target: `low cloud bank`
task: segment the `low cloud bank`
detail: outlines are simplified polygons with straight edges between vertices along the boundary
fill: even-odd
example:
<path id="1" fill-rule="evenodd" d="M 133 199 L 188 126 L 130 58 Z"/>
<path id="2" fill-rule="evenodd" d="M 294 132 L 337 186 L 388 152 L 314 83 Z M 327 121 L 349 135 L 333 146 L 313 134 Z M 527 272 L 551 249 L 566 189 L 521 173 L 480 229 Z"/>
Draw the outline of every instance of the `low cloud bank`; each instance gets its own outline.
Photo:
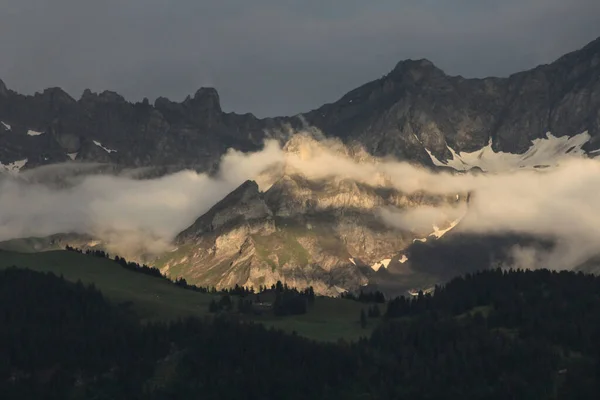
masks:
<path id="1" fill-rule="evenodd" d="M 514 259 L 517 267 L 546 267 L 558 269 L 574 267 L 600 252 L 600 189 L 600 161 L 574 154 L 539 161 L 551 167 L 542 169 L 521 169 L 492 173 L 457 173 L 453 171 L 435 172 L 399 161 L 368 158 L 360 163 L 341 153 L 326 150 L 335 146 L 313 142 L 310 149 L 288 157 L 287 161 L 295 169 L 313 179 L 332 178 L 353 179 L 367 184 L 393 187 L 405 193 L 422 192 L 441 195 L 470 194 L 468 209 L 462 204 L 437 207 L 425 206 L 402 210 L 379 209 L 380 217 L 391 226 L 416 233 L 460 219 L 460 223 L 455 229 L 461 232 L 483 234 L 515 233 L 555 239 L 556 245 L 552 252 L 535 249 L 515 249 Z"/>
<path id="2" fill-rule="evenodd" d="M 109 243 L 110 247 L 124 254 L 134 249 L 158 253 L 168 249 L 172 239 L 219 200 L 246 180 L 258 175 L 264 169 L 283 160 L 283 153 L 275 142 L 269 142 L 261 152 L 251 154 L 229 151 L 222 159 L 220 171 L 214 177 L 190 171 L 183 171 L 156 179 L 138 180 L 121 176 L 105 175 L 77 176 L 73 185 L 61 189 L 41 183 L 37 176 L 50 176 L 49 168 L 54 175 L 61 172 L 68 173 L 73 169 L 72 165 L 43 167 L 29 172 L 21 179 L 6 175 L 0 177 L 0 240 L 36 236 L 45 236 L 58 233 L 87 233 Z"/>
<path id="3" fill-rule="evenodd" d="M 559 165 L 538 171 L 526 170 L 489 174 L 476 174 L 432 171 L 402 162 L 371 157 L 362 150 L 350 150 L 336 141 L 317 141 L 297 134 L 283 151 L 275 141 L 268 141 L 262 151 L 251 154 L 230 151 L 223 157 L 218 174 L 213 177 L 188 171 L 149 180 L 138 180 L 107 175 L 87 176 L 71 187 L 62 189 L 51 188 L 44 184 L 7 177 L 0 178 L 0 240 L 67 232 L 87 233 L 123 246 L 144 248 L 157 252 L 164 251 L 175 236 L 229 192 L 247 179 L 256 179 L 267 170 L 279 169 L 283 173 L 299 173 L 310 179 L 350 179 L 374 186 L 392 187 L 406 193 L 421 192 L 447 195 L 471 193 L 469 204 L 451 204 L 441 207 L 426 206 L 402 210 L 375 210 L 386 223 L 399 229 L 421 233 L 454 220 L 462 219 L 456 230 L 472 233 L 519 233 L 554 238 L 558 244 L 554 253 L 542 253 L 527 249 L 516 251 L 522 267 L 570 268 L 598 253 L 600 238 L 600 161 L 581 157 L 561 158 Z M 45 173 L 42 168 L 29 174 Z"/>

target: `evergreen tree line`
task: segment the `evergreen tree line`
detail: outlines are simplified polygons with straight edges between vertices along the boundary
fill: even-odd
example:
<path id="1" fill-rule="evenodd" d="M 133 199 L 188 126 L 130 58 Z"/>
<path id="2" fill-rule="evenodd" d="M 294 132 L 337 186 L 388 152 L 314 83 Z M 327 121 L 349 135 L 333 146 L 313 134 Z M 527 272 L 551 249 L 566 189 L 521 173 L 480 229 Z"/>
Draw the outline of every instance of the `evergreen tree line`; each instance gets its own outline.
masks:
<path id="1" fill-rule="evenodd" d="M 0 392 L 5 399 L 224 399 L 284 398 L 289 399 L 442 399 L 479 400 L 596 399 L 600 389 L 600 277 L 569 272 L 492 270 L 457 278 L 428 295 L 421 294 L 413 299 L 399 298 L 388 303 L 383 321 L 370 335 L 355 343 L 318 343 L 251 323 L 241 323 L 219 316 L 205 320 L 191 318 L 168 323 L 141 324 L 124 310 L 112 305 L 91 285 L 73 284 L 53 275 L 18 269 L 0 270 Z M 367 321 L 370 313 L 362 310 Z"/>
<path id="2" fill-rule="evenodd" d="M 164 274 L 162 274 L 158 268 L 149 266 L 144 264 L 140 265 L 139 263 L 128 261 L 123 257 L 116 255 L 115 254 L 114 261 L 124 268 L 131 271 L 141 273 L 168 281 L 175 284 L 181 288 L 198 292 L 215 294 L 220 293 L 231 293 L 237 295 L 246 291 L 249 293 L 249 289 L 237 287 L 230 289 L 217 289 L 214 287 L 206 287 L 189 284 L 184 277 L 180 277 L 174 280 Z M 111 259 L 109 253 L 101 250 L 94 250 L 88 249 L 84 251 L 78 248 L 66 245 L 65 250 L 78 253 L 101 258 Z M 235 294 L 231 292 L 235 290 Z"/>
<path id="3" fill-rule="evenodd" d="M 314 290 L 312 286 L 302 290 L 288 286 L 279 280 L 268 289 L 266 286 L 259 286 L 259 292 L 255 293 L 253 288 L 248 289 L 237 285 L 233 288 L 223 294 L 219 300 L 213 299 L 209 304 L 209 312 L 214 313 L 233 310 L 233 302 L 231 295 L 238 297 L 236 310 L 239 314 L 260 314 L 264 312 L 268 309 L 272 310 L 273 314 L 279 316 L 306 314 L 310 305 L 314 304 L 315 296 Z M 271 294 L 275 294 L 272 304 L 262 301 Z M 263 307 L 267 303 L 269 308 L 256 309 L 255 304 Z"/>
<path id="4" fill-rule="evenodd" d="M 341 298 L 357 301 L 365 303 L 378 303 L 382 304 L 386 301 L 385 297 L 383 293 L 379 291 L 375 291 L 365 292 L 361 290 L 358 295 L 351 292 L 345 292 L 340 295 Z"/>
<path id="5" fill-rule="evenodd" d="M 312 286 L 302 291 L 295 288 L 291 288 L 286 284 L 282 284 L 281 280 L 275 283 L 270 289 L 275 292 L 275 299 L 273 303 L 273 312 L 276 316 L 297 315 L 304 314 L 307 312 L 309 305 L 313 305 L 315 298 L 315 294 Z"/>
<path id="6" fill-rule="evenodd" d="M 381 317 L 381 312 L 377 304 L 375 304 L 369 307 L 368 306 L 368 311 L 366 313 L 364 309 L 361 309 L 359 320 L 360 324 L 363 329 L 367 327 L 368 325 L 368 318 L 377 318 Z"/>
<path id="7" fill-rule="evenodd" d="M 141 265 L 137 263 L 128 261 L 124 258 L 117 255 L 114 257 L 114 261 L 124 268 L 128 270 L 171 281 L 166 275 L 162 274 L 158 268 L 145 265 L 146 264 Z M 111 259 L 109 253 L 101 250 L 94 250 L 88 249 L 84 251 L 80 249 L 67 245 L 66 245 L 64 250 L 78 253 L 96 257 L 101 258 Z"/>

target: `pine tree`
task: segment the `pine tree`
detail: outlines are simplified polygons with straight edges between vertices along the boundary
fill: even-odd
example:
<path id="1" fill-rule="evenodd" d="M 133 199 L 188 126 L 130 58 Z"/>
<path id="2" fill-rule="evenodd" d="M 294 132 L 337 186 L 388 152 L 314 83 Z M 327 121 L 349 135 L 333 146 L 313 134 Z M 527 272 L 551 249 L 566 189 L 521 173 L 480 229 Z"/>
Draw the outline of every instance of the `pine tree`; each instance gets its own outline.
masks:
<path id="1" fill-rule="evenodd" d="M 370 313 L 369 317 L 374 318 L 378 318 L 382 315 L 381 314 L 380 310 L 377 304 L 374 304 L 370 309 Z"/>
<path id="2" fill-rule="evenodd" d="M 229 294 L 224 294 L 221 298 L 219 302 L 219 305 L 224 309 L 229 311 L 232 307 L 232 303 L 231 298 Z"/>
<path id="3" fill-rule="evenodd" d="M 362 328 L 366 328 L 367 324 L 367 317 L 365 312 L 363 308 L 361 311 L 360 318 L 361 329 Z"/>
<path id="4" fill-rule="evenodd" d="M 313 304 L 315 300 L 315 295 L 314 290 L 312 286 L 310 286 L 308 290 L 308 298 L 309 304 Z"/>

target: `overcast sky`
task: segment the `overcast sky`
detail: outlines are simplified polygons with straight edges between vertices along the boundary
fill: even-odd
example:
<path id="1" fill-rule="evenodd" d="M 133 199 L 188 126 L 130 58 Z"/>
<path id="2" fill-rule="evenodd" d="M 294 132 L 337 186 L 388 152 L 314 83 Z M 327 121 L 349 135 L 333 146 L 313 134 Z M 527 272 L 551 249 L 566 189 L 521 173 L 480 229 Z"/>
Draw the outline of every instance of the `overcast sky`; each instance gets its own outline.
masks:
<path id="1" fill-rule="evenodd" d="M 30 94 L 49 86 L 61 86 L 77 99 L 84 89 L 118 91 L 130 100 L 163 96 L 179 101 L 203 86 L 217 87 L 225 111 L 252 112 L 260 117 L 303 112 L 335 100 L 354 87 L 388 73 L 400 59 L 428 58 L 448 73 L 467 77 L 500 76 L 552 61 L 563 54 L 581 47 L 600 35 L 600 1 L 592 0 L 204 0 L 0 0 L 0 77 L 11 89 Z"/>

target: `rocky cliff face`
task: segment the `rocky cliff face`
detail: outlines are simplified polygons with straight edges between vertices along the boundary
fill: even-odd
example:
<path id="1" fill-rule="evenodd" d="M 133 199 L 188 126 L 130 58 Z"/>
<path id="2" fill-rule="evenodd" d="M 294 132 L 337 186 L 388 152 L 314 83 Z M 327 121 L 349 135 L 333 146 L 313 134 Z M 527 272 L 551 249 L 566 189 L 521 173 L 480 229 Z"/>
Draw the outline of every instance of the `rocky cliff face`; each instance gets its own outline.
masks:
<path id="1" fill-rule="evenodd" d="M 224 113 L 220 106 L 218 93 L 213 88 L 202 88 L 179 104 L 162 97 L 153 102 L 130 103 L 114 92 L 93 93 L 87 90 L 78 101 L 57 87 L 32 96 L 24 96 L 11 91 L 0 80 L 0 162 L 10 171 L 51 163 L 75 160 L 109 162 L 131 167 L 148 166 L 161 168 L 162 173 L 185 168 L 208 170 L 229 147 L 248 152 L 258 149 L 267 135 L 286 140 L 288 128 L 300 128 L 304 122 L 317 127 L 327 135 L 341 138 L 348 143 L 359 142 L 373 155 L 385 155 L 431 165 L 427 149 L 441 161 L 451 157 L 449 147 L 457 151 L 474 151 L 492 142 L 494 151 L 523 152 L 529 147 L 532 139 L 544 137 L 548 131 L 558 137 L 588 131 L 592 138 L 588 145 L 590 149 L 600 145 L 600 38 L 581 49 L 566 55 L 553 63 L 513 75 L 508 78 L 467 79 L 449 76 L 426 60 L 410 60 L 401 62 L 386 76 L 355 89 L 335 102 L 294 118 L 257 119 L 251 114 Z"/>
<path id="2" fill-rule="evenodd" d="M 451 157 L 448 146 L 457 151 L 471 152 L 486 146 L 491 139 L 495 151 L 521 153 L 528 149 L 533 139 L 542 138 L 549 132 L 556 136 L 573 135 L 588 131 L 592 137 L 589 146 L 598 147 L 600 128 L 600 37 L 582 49 L 564 56 L 554 63 L 516 74 L 506 78 L 467 79 L 449 76 L 426 60 L 400 62 L 389 74 L 352 91 L 334 103 L 326 105 L 305 115 L 309 123 L 332 135 L 342 137 L 348 142 L 356 141 L 366 146 L 368 151 L 376 155 L 394 154 L 397 158 L 418 161 L 426 164 L 431 161 L 423 148 L 429 149 L 441 161 Z"/>
<path id="3" fill-rule="evenodd" d="M 173 102 L 159 97 L 152 106 L 147 100 L 140 103 L 130 103 L 116 93 L 107 91 L 99 94 L 86 90 L 79 100 L 75 100 L 59 88 L 52 88 L 32 96 L 24 96 L 9 90 L 0 91 L 0 162 L 4 165 L 24 160 L 24 167 L 29 168 L 58 162 L 89 161 L 117 164 L 128 167 L 158 167 L 164 173 L 189 168 L 205 171 L 210 169 L 225 151 L 231 147 L 244 151 L 258 150 L 262 144 L 266 131 L 275 132 L 284 125 L 276 119 L 260 120 L 249 114 L 243 115 L 222 113 L 217 92 L 210 88 L 202 88 L 181 103 Z"/>
<path id="4" fill-rule="evenodd" d="M 464 201 L 464 196 L 434 196 L 421 193 L 408 195 L 384 186 L 371 186 L 351 180 L 334 177 L 322 179 L 309 179 L 299 171 L 283 166 L 279 173 L 267 172 L 256 181 L 247 181 L 217 204 L 177 237 L 174 250 L 158 259 L 156 263 L 163 271 L 174 278 L 183 277 L 193 283 L 226 287 L 237 284 L 249 286 L 270 285 L 279 280 L 298 287 L 313 286 L 319 294 L 336 295 L 345 290 L 354 291 L 367 284 L 374 272 L 395 265 L 398 270 L 404 261 L 401 254 L 417 237 L 414 232 L 391 228 L 377 212 L 382 207 L 405 209 L 421 205 L 449 204 Z M 314 140 L 303 135 L 291 140 L 286 147 L 287 152 L 303 152 L 315 145 Z M 339 149 L 347 157 L 359 161 L 361 154 L 350 154 L 342 145 Z"/>

